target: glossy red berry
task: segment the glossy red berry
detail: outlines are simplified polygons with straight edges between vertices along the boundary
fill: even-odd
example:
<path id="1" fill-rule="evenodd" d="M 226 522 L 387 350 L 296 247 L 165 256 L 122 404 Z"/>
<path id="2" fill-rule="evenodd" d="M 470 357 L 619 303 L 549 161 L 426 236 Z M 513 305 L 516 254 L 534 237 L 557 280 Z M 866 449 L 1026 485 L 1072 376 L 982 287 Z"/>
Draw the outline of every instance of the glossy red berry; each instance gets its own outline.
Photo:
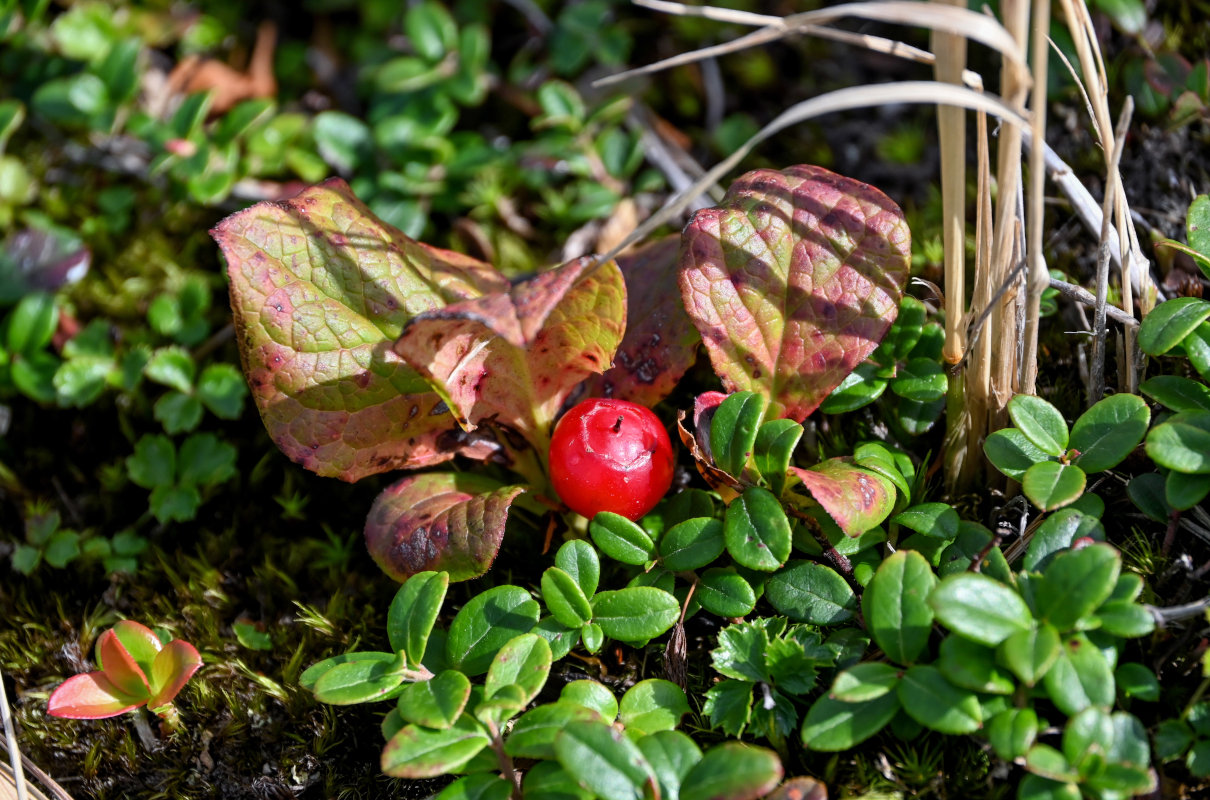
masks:
<path id="1" fill-rule="evenodd" d="M 611 511 L 635 521 L 651 510 L 670 488 L 673 474 L 674 457 L 669 437 L 657 417 L 647 408 L 627 401 L 604 399 L 591 399 L 578 404 L 565 414 L 556 427 L 550 447 L 550 469 L 552 483 L 561 500 L 574 511 L 589 518 L 601 511 Z"/>

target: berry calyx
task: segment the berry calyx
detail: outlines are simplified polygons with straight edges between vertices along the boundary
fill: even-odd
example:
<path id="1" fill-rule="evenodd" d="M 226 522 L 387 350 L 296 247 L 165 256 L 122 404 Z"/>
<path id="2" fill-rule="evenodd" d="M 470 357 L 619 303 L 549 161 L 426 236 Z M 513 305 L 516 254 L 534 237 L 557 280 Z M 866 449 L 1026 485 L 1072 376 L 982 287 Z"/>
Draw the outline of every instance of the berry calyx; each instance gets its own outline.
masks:
<path id="1" fill-rule="evenodd" d="M 627 401 L 606 399 L 591 399 L 580 403 L 567 412 L 555 428 L 550 449 L 550 470 L 552 484 L 560 499 L 575 512 L 589 518 L 601 511 L 611 511 L 635 521 L 652 509 L 669 489 L 672 480 L 674 460 L 671 442 L 659 419 L 647 408 Z"/>

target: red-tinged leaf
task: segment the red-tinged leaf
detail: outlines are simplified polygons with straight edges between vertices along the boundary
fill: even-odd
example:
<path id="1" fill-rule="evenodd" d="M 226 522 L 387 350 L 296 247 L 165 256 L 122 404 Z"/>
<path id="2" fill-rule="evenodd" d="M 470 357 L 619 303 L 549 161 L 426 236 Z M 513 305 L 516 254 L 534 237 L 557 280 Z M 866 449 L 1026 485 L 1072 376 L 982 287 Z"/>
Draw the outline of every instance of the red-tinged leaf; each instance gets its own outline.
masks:
<path id="1" fill-rule="evenodd" d="M 261 203 L 224 219 L 212 233 L 228 262 L 232 303 L 242 361 L 262 418 L 273 440 L 288 457 L 314 472 L 351 481 L 389 470 L 430 465 L 450 459 L 464 442 L 441 437 L 457 427 L 437 393 L 393 352 L 390 344 L 414 315 L 489 292 L 507 290 L 507 281 L 482 262 L 414 241 L 376 218 L 342 181 L 333 179 L 281 203 Z"/>
<path id="2" fill-rule="evenodd" d="M 549 446 L 549 427 L 568 394 L 589 375 L 606 370 L 625 330 L 625 286 L 619 269 L 613 261 L 596 268 L 591 258 L 581 258 L 516 285 L 512 290 L 462 302 L 417 316 L 407 325 L 393 349 L 431 382 L 467 431 L 488 419 L 518 431 L 538 452 L 545 453 Z"/>
<path id="3" fill-rule="evenodd" d="M 526 489 L 522 486 L 501 486 L 498 482 L 469 473 L 428 473 L 407 477 L 386 489 L 376 498 L 366 522 L 365 537 L 370 554 L 386 574 L 401 582 L 416 573 L 431 570 L 448 572 L 453 581 L 467 580 L 483 574 L 493 561 L 500 547 L 511 502 Z"/>
<path id="4" fill-rule="evenodd" d="M 150 678 L 153 662 L 164 645 L 151 629 L 133 620 L 121 620 L 114 625 L 111 631 L 131 658 L 136 662 L 145 679 Z M 109 665 L 107 654 L 102 653 L 99 638 L 98 643 L 98 659 L 104 672 L 109 673 Z"/>
<path id="5" fill-rule="evenodd" d="M 179 639 L 166 644 L 156 658 L 152 668 L 151 679 L 154 694 L 148 702 L 148 708 L 156 709 L 171 702 L 202 664 L 202 660 L 197 650 L 191 644 Z"/>
<path id="6" fill-rule="evenodd" d="M 893 509 L 897 489 L 886 478 L 856 466 L 847 457 L 829 459 L 806 469 L 791 467 L 790 472 L 800 480 L 810 494 L 849 537 L 857 537 L 882 523 Z"/>
<path id="7" fill-rule="evenodd" d="M 147 698 L 151 693 L 147 675 L 112 629 L 102 633 L 97 642 L 97 650 L 103 671 L 107 678 L 126 696 Z"/>
<path id="8" fill-rule="evenodd" d="M 752 390 L 770 397 L 769 417 L 788 417 L 802 422 L 877 346 L 896 317 L 910 265 L 910 233 L 900 209 L 878 189 L 814 166 L 796 166 L 783 171 L 758 170 L 741 177 L 729 190 L 721 207 L 698 211 L 685 229 L 681 254 L 681 289 L 687 311 L 701 334 L 712 363 L 728 391 Z"/>
<path id="9" fill-rule="evenodd" d="M 723 500 L 728 503 L 737 496 L 742 487 L 728 474 L 714 465 L 710 442 L 710 425 L 717 407 L 729 396 L 722 392 L 709 391 L 696 396 L 694 407 L 694 429 L 691 433 L 685 426 L 685 412 L 678 412 L 678 432 L 682 443 L 692 455 L 699 472 L 710 487 L 719 492 Z"/>
<path id="10" fill-rule="evenodd" d="M 601 375 L 590 376 L 576 393 L 585 396 L 623 399 L 651 408 L 667 397 L 694 361 L 701 339 L 685 311 L 679 296 L 677 258 L 680 240 L 675 234 L 617 260 L 627 287 L 627 328 L 613 360 L 614 366 Z"/>
<path id="11" fill-rule="evenodd" d="M 120 690 L 101 671 L 72 676 L 53 692 L 48 700 L 48 714 L 58 717 L 76 719 L 100 719 L 115 716 L 143 705 L 146 698 L 131 697 Z"/>

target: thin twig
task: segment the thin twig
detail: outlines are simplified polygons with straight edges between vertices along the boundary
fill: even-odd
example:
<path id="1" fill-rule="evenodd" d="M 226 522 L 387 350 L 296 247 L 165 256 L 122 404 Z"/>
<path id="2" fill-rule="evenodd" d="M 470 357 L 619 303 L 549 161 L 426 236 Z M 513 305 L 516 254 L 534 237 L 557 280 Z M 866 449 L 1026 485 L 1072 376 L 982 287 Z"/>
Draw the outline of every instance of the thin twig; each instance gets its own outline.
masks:
<path id="1" fill-rule="evenodd" d="M 1210 596 L 1200 600 L 1177 606 L 1164 608 L 1151 605 L 1144 605 L 1145 609 L 1150 612 L 1158 627 L 1163 628 L 1170 623 L 1180 621 L 1201 615 L 1210 608 Z"/>
<path id="2" fill-rule="evenodd" d="M 17 744 L 15 731 L 6 692 L 3 681 L 3 674 L 0 672 L 0 716 L 3 726 L 6 745 L 12 766 L 15 787 L 18 800 L 27 800 L 27 791 L 22 761 Z"/>
<path id="3" fill-rule="evenodd" d="M 1096 305 L 1096 298 L 1093 294 L 1082 287 L 1051 277 L 1049 283 L 1049 287 L 1054 289 L 1066 298 L 1091 307 Z M 1140 324 L 1135 318 L 1127 315 L 1121 309 L 1107 304 L 1104 309 L 1108 318 L 1131 329 L 1137 328 Z"/>

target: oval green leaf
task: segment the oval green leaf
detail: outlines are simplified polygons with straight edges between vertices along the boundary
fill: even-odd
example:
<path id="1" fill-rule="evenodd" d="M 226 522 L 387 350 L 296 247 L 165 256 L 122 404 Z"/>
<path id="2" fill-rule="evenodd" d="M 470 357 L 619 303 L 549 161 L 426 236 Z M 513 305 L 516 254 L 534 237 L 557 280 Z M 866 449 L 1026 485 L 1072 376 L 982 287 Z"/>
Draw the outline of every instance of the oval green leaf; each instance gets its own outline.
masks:
<path id="1" fill-rule="evenodd" d="M 637 746 L 615 728 L 602 722 L 581 721 L 568 723 L 555 739 L 554 749 L 559 762 L 566 771 L 603 800 L 640 800 L 647 785 L 656 781 L 652 769 Z"/>
<path id="2" fill-rule="evenodd" d="M 1164 302 L 1155 307 L 1143 320 L 1138 333 L 1138 343 L 1142 350 L 1149 355 L 1156 356 L 1163 354 L 1182 341 L 1185 337 L 1210 316 L 1210 303 L 1199 298 L 1187 297 L 1177 297 Z"/>
<path id="3" fill-rule="evenodd" d="M 752 612 L 757 598 L 755 591 L 749 582 L 731 568 L 713 568 L 702 572 L 694 597 L 707 612 L 726 618 L 742 617 Z"/>
<path id="4" fill-rule="evenodd" d="M 1015 689 L 1015 682 L 997 664 L 994 649 L 960 636 L 951 635 L 944 638 L 940 646 L 936 666 L 950 683 L 958 687 L 987 694 L 1008 695 Z"/>
<path id="5" fill-rule="evenodd" d="M 561 569 L 573 578 L 587 598 L 591 598 L 596 592 L 599 580 L 600 570 L 599 558 L 594 548 L 586 540 L 574 539 L 563 544 L 555 554 L 555 566 Z"/>
<path id="6" fill-rule="evenodd" d="M 1199 411 L 1177 413 L 1151 430 L 1146 437 L 1146 453 L 1158 465 L 1183 473 L 1200 474 L 1210 473 L 1210 412 Z"/>
<path id="7" fill-rule="evenodd" d="M 593 541 L 601 551 L 615 560 L 628 565 L 642 566 L 655 558 L 655 544 L 646 531 L 636 523 L 625 517 L 612 512 L 600 512 L 593 519 L 589 526 L 589 532 Z"/>
<path id="8" fill-rule="evenodd" d="M 1210 411 L 1210 387 L 1186 377 L 1171 375 L 1160 375 L 1151 378 L 1141 384 L 1139 388 L 1142 393 L 1173 411 Z"/>
<path id="9" fill-rule="evenodd" d="M 910 668 L 903 676 L 898 686 L 897 694 L 905 712 L 914 720 L 927 728 L 948 734 L 967 734 L 979 729 L 982 725 L 981 710 L 977 696 L 971 691 L 959 688 L 950 683 L 938 669 L 930 665 L 918 665 Z"/>
<path id="10" fill-rule="evenodd" d="M 779 568 L 790 555 L 792 544 L 791 527 L 781 504 L 773 494 L 759 487 L 750 487 L 728 507 L 725 515 L 724 532 L 726 547 L 736 562 L 750 569 L 770 572 Z"/>
<path id="11" fill-rule="evenodd" d="M 790 465 L 793 453 L 804 432 L 803 427 L 792 420 L 778 419 L 765 422 L 758 430 L 754 446 L 754 463 L 761 476 L 775 495 L 780 496 L 785 486 L 787 472 Z"/>
<path id="12" fill-rule="evenodd" d="M 541 581 L 541 590 L 544 602 L 557 621 L 566 626 L 577 629 L 591 620 L 592 608 L 590 602 L 573 577 L 559 567 L 551 567 L 544 571 Z"/>
<path id="13" fill-rule="evenodd" d="M 1038 618 L 1049 622 L 1061 632 L 1075 628 L 1080 620 L 1101 605 L 1113 592 L 1121 567 L 1121 557 L 1115 549 L 1106 544 L 1095 544 L 1078 550 L 1069 550 L 1060 554 L 1051 562 L 1040 580 L 1033 582 L 1034 607 Z"/>
<path id="14" fill-rule="evenodd" d="M 1008 412 L 1014 424 L 1029 440 L 1034 446 L 1051 456 L 1059 457 L 1067 450 L 1069 436 L 1067 424 L 1062 415 L 1052 404 L 1034 395 L 1015 395 L 1008 404 Z"/>
<path id="15" fill-rule="evenodd" d="M 1035 531 L 1022 562 L 1024 569 L 1032 571 L 1041 571 L 1050 563 L 1057 554 L 1069 548 L 1077 539 L 1089 537 L 1097 541 L 1105 541 L 1105 529 L 1097 518 L 1086 514 L 1072 507 L 1059 510 L 1047 517 Z"/>
<path id="16" fill-rule="evenodd" d="M 734 477 L 740 477 L 753 453 L 758 429 L 765 410 L 765 402 L 762 396 L 754 392 L 745 391 L 732 394 L 718 406 L 710 424 L 710 442 L 713 459 L 717 466 Z"/>
<path id="17" fill-rule="evenodd" d="M 1095 404 L 1077 419 L 1072 428 L 1070 446 L 1079 453 L 1073 463 L 1089 474 L 1103 471 L 1116 466 L 1141 442 L 1147 431 L 1151 417 L 1150 410 L 1140 396 L 1129 394 L 1116 394 L 1105 398 Z"/>
<path id="18" fill-rule="evenodd" d="M 627 735 L 635 740 L 645 735 L 675 729 L 684 715 L 691 711 L 684 690 L 669 681 L 661 679 L 646 679 L 632 686 L 623 696 L 619 706 L 619 720 L 625 726 Z"/>
<path id="19" fill-rule="evenodd" d="M 665 532 L 659 543 L 659 549 L 663 565 L 667 569 L 673 571 L 695 570 L 708 565 L 721 555 L 726 546 L 723 522 L 715 518 L 699 517 L 686 520 L 673 526 Z"/>
<path id="20" fill-rule="evenodd" d="M 449 573 L 428 571 L 415 574 L 402 585 L 393 599 L 388 611 L 387 628 L 388 638 L 393 650 L 405 652 L 408 666 L 414 669 L 419 666 L 425 652 L 432 629 L 445 598 L 449 582 Z"/>
<path id="21" fill-rule="evenodd" d="M 765 595 L 777 611 L 795 620 L 820 625 L 838 624 L 854 618 L 857 607 L 857 601 L 852 589 L 836 571 L 824 565 L 807 561 L 795 561 L 778 571 L 766 582 Z"/>
<path id="22" fill-rule="evenodd" d="M 898 685 L 902 672 L 891 665 L 879 662 L 866 662 L 854 666 L 837 674 L 827 696 L 835 700 L 846 703 L 864 703 L 881 697 L 894 691 Z"/>
<path id="23" fill-rule="evenodd" d="M 410 684 L 400 694 L 397 703 L 397 710 L 403 721 L 429 728 L 442 730 L 452 727 L 460 717 L 470 696 L 471 686 L 469 679 L 462 673 L 455 670 L 445 670 L 427 681 L 421 681 Z"/>
<path id="24" fill-rule="evenodd" d="M 930 596 L 929 601 L 938 619 L 951 630 L 974 641 L 990 646 L 996 646 L 1015 632 L 1032 628 L 1034 621 L 1028 607 L 1017 592 L 1000 582 L 983 574 L 965 572 L 944 577 Z"/>
<path id="25" fill-rule="evenodd" d="M 446 644 L 447 657 L 451 666 L 472 677 L 487 672 L 496 653 L 513 638 L 528 632 L 537 624 L 540 613 L 540 605 L 521 586 L 503 585 L 481 592 L 465 604 L 451 623 Z"/>
<path id="26" fill-rule="evenodd" d="M 1052 461 L 1046 461 L 1034 465 L 1027 470 L 1021 480 L 1023 492 L 1033 504 L 1043 511 L 1050 511 L 1072 503 L 1083 493 L 1088 478 L 1080 467 Z"/>
<path id="27" fill-rule="evenodd" d="M 828 752 L 847 750 L 871 737 L 888 724 L 901 708 L 898 693 L 890 692 L 873 700 L 857 703 L 847 703 L 825 696 L 816 701 L 807 713 L 802 730 L 802 742 L 809 749 Z"/>
<path id="28" fill-rule="evenodd" d="M 959 516 L 955 509 L 947 503 L 934 502 L 915 505 L 890 518 L 889 522 L 900 525 L 923 535 L 940 539 L 954 539 L 958 536 Z"/>
<path id="29" fill-rule="evenodd" d="M 773 751 L 737 742 L 728 742 L 711 749 L 689 770 L 681 784 L 680 792 L 683 797 L 698 800 L 756 800 L 774 789 L 785 775 L 780 760 Z"/>
<path id="30" fill-rule="evenodd" d="M 901 664 L 912 664 L 926 648 L 934 616 L 927 599 L 938 581 L 926 559 L 916 551 L 900 550 L 883 561 L 866 588 L 862 601 L 867 627 L 875 642 L 892 661 Z"/>
<path id="31" fill-rule="evenodd" d="M 539 706 L 523 714 L 513 725 L 504 746 L 505 753 L 514 758 L 555 759 L 554 742 L 558 735 L 569 723 L 579 721 L 604 721 L 597 711 L 576 703 L 561 700 L 556 702 Z"/>
<path id="32" fill-rule="evenodd" d="M 1003 474 L 1019 482 L 1031 466 L 1048 460 L 1048 455 L 1036 446 L 1017 428 L 1006 428 L 990 434 L 984 442 L 984 452 L 990 462 Z"/>
<path id="33" fill-rule="evenodd" d="M 1045 676 L 1060 655 L 1061 645 L 1059 633 L 1053 625 L 1043 624 L 1035 628 L 1016 632 L 1000 644 L 998 652 L 1001 660 L 1026 686 L 1032 687 Z"/>
<path id="34" fill-rule="evenodd" d="M 1009 762 L 1024 756 L 1036 741 L 1039 725 L 1037 716 L 1033 708 L 1012 708 L 1000 712 L 989 720 L 986 730 L 990 744 L 998 757 Z"/>
<path id="35" fill-rule="evenodd" d="M 511 639 L 494 657 L 488 670 L 484 686 L 485 695 L 490 699 L 500 687 L 512 684 L 521 687 L 525 704 L 534 699 L 544 686 L 549 675 L 552 662 L 551 648 L 546 639 L 536 634 L 526 633 Z"/>
<path id="36" fill-rule="evenodd" d="M 947 390 L 947 377 L 941 364 L 934 360 L 925 358 L 911 358 L 898 372 L 896 378 L 891 381 L 890 386 L 893 393 L 907 400 L 922 403 L 934 401 L 944 396 Z"/>
<path id="37" fill-rule="evenodd" d="M 464 714 L 453 727 L 445 730 L 432 730 L 413 725 L 404 726 L 387 744 L 382 753 L 381 760 L 381 770 L 389 776 L 413 779 L 435 777 L 453 772 L 468 762 L 487 746 L 490 740 L 481 726 L 472 718 Z"/>
<path id="38" fill-rule="evenodd" d="M 644 642 L 665 632 L 673 626 L 680 614 L 680 603 L 672 594 L 653 587 L 633 587 L 600 593 L 593 598 L 593 624 L 599 625 L 604 635 L 622 642 Z"/>

